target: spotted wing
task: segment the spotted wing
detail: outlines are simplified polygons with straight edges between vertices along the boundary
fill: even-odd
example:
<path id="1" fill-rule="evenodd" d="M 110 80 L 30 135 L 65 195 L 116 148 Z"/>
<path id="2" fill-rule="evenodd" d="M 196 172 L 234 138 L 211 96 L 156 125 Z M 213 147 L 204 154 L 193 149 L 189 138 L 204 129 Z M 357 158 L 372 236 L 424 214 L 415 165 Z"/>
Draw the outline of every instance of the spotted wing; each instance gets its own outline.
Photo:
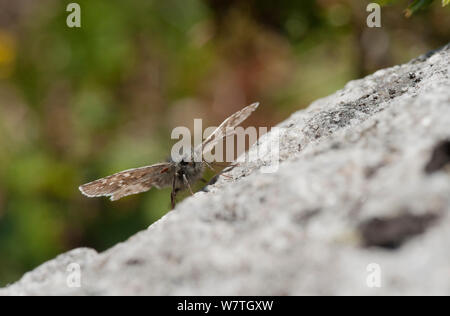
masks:
<path id="1" fill-rule="evenodd" d="M 109 196 L 112 201 L 114 201 L 126 196 L 147 191 L 153 187 L 159 188 L 164 187 L 171 183 L 171 174 L 173 174 L 174 168 L 174 164 L 167 162 L 169 163 L 164 163 L 156 164 L 139 168 L 130 169 L 99 179 L 82 185 L 78 188 L 83 194 L 89 197 Z"/>
<path id="2" fill-rule="evenodd" d="M 259 102 L 257 102 L 250 105 L 235 113 L 222 122 L 222 124 L 210 135 L 208 137 L 203 143 L 197 146 L 196 151 L 197 153 L 201 152 L 203 153 L 208 152 L 222 139 L 233 134 L 234 134 L 234 128 L 242 122 L 259 106 Z"/>

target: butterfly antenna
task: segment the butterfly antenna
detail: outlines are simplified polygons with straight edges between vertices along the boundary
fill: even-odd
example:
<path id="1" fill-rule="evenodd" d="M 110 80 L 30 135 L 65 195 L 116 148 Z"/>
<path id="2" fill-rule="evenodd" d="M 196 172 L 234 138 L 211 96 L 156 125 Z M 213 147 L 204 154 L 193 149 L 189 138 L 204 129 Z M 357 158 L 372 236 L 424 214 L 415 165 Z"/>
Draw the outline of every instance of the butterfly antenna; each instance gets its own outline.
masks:
<path id="1" fill-rule="evenodd" d="M 212 164 L 210 164 L 206 161 L 203 162 L 208 166 L 206 167 L 209 167 L 212 171 L 217 172 L 211 165 Z"/>

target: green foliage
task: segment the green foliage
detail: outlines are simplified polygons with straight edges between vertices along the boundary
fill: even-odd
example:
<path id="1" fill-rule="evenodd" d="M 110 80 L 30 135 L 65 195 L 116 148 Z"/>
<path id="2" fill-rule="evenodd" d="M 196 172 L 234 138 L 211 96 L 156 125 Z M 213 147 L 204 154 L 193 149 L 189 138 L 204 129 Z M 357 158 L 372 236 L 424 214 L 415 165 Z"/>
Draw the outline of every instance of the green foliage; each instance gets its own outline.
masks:
<path id="1" fill-rule="evenodd" d="M 414 14 L 421 10 L 423 10 L 429 7 L 434 1 L 435 0 L 412 0 L 412 2 L 410 3 L 405 11 L 405 15 L 406 17 L 410 17 Z M 379 0 L 378 3 L 383 6 L 399 2 L 399 0 Z M 443 7 L 449 4 L 450 0 L 442 0 L 442 5 Z"/>
<path id="2" fill-rule="evenodd" d="M 408 7 L 405 12 L 405 14 L 408 18 L 409 17 L 418 11 L 426 8 L 435 0 L 414 0 Z"/>

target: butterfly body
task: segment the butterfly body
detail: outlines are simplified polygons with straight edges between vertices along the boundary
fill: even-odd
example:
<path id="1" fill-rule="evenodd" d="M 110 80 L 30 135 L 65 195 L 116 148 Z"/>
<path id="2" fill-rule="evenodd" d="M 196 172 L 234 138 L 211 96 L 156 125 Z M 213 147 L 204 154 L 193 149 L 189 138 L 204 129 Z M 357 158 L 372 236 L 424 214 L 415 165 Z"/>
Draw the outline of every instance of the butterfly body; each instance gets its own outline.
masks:
<path id="1" fill-rule="evenodd" d="M 179 162 L 174 162 L 174 168 L 175 172 L 174 175 L 175 181 L 174 188 L 177 192 L 182 191 L 188 188 L 192 184 L 198 181 L 202 176 L 205 169 L 205 162 L 197 162 L 185 159 L 184 159 Z"/>
<path id="2" fill-rule="evenodd" d="M 233 131 L 228 128 L 233 128 L 244 120 L 258 107 L 259 103 L 254 103 L 228 117 L 204 142 L 198 146 L 188 155 L 177 161 L 170 159 L 166 162 L 133 169 L 129 169 L 91 182 L 82 185 L 78 188 L 83 194 L 89 197 L 108 196 L 113 201 L 129 195 L 147 191 L 153 187 L 160 188 L 172 187 L 171 200 L 172 207 L 174 207 L 176 194 L 181 191 L 188 189 L 193 194 L 191 186 L 202 177 L 207 162 L 201 159 L 203 153 L 212 148 L 217 142 L 226 137 L 233 134 Z"/>

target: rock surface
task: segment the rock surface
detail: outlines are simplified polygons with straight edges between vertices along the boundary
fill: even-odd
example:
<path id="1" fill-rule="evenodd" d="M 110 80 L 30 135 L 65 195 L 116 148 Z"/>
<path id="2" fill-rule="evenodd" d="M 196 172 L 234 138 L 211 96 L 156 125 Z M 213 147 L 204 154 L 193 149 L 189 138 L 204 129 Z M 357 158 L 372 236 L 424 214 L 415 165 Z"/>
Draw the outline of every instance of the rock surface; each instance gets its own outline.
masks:
<path id="1" fill-rule="evenodd" d="M 263 173 L 261 167 L 271 165 L 269 160 L 237 167 L 229 173 L 234 179 L 222 178 L 206 192 L 200 192 L 187 199 L 146 230 L 102 253 L 89 249 L 77 249 L 61 255 L 24 275 L 20 281 L 0 290 L 2 295 L 228 295 L 264 295 L 329 294 L 333 295 L 430 294 L 450 295 L 450 133 L 450 44 L 443 48 L 418 58 L 404 65 L 378 71 L 363 79 L 349 82 L 345 88 L 328 97 L 314 102 L 308 109 L 299 111 L 280 125 L 280 162 L 276 173 Z M 69 287 L 67 281 L 73 271 L 68 267 L 72 262 L 81 266 L 81 287 Z M 278 135 L 269 132 L 257 143 L 262 146 Z"/>

